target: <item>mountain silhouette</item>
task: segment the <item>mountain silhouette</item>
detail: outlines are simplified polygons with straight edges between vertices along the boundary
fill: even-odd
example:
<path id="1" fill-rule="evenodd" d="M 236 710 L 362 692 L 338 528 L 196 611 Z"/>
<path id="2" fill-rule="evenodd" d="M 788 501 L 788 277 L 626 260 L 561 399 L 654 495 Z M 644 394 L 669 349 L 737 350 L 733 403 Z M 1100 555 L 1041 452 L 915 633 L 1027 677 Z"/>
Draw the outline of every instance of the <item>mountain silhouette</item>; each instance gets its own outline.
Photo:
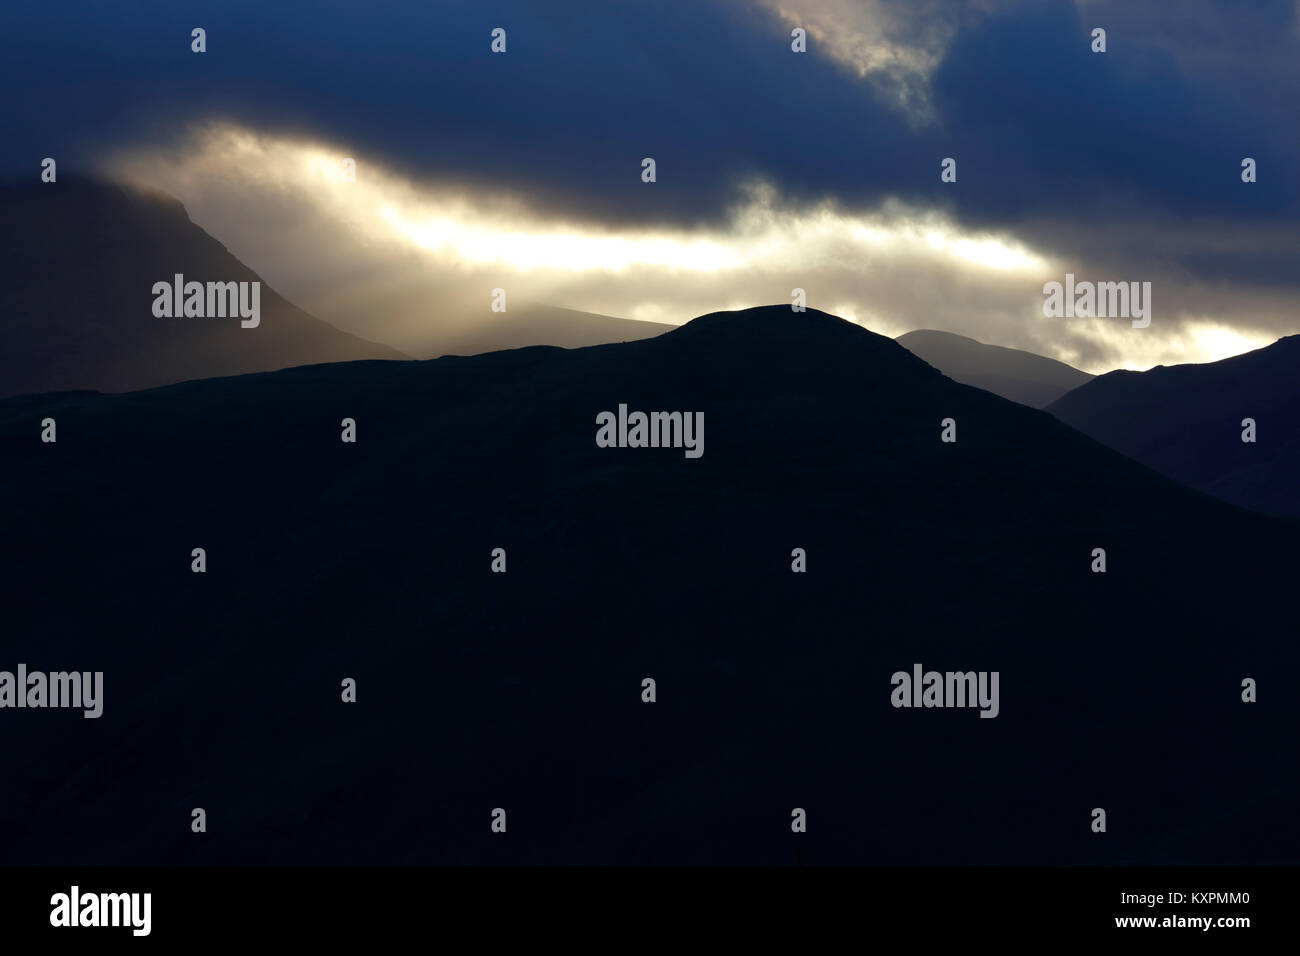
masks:
<path id="1" fill-rule="evenodd" d="M 238 318 L 160 318 L 153 314 L 155 282 L 171 283 L 179 272 L 190 282 L 253 282 L 261 279 L 192 221 L 176 199 L 104 182 L 69 179 L 53 183 L 8 183 L 0 186 L 0 205 L 4 210 L 1 244 L 0 314 L 8 347 L 0 351 L 0 395 L 76 389 L 127 391 L 191 379 L 357 359 L 405 359 L 402 353 L 340 331 L 289 303 L 262 282 L 259 326 L 243 329 Z"/>
<path id="2" fill-rule="evenodd" d="M 954 380 L 990 391 L 1003 397 L 1036 408 L 1045 407 L 1069 391 L 1091 380 L 1093 376 L 1064 363 L 1025 351 L 984 344 L 968 337 L 936 330 L 917 330 L 898 337 L 896 341 Z"/>
<path id="3" fill-rule="evenodd" d="M 1266 512 L 1300 516 L 1300 437 L 1294 424 L 1300 419 L 1300 388 L 1295 373 L 1300 364 L 1300 335 L 1292 335 L 1260 349 L 1211 363 L 1156 367 L 1143 372 L 1117 371 L 1101 376 L 1049 405 L 1047 410 L 1075 428 L 1181 482 L 1235 504 Z M 1256 442 L 1242 441 L 1246 418 L 1256 420 Z"/>
<path id="4" fill-rule="evenodd" d="M 1291 589 L 1300 522 L 1241 510 L 1179 485 L 1035 409 L 950 380 L 892 340 L 815 310 L 795 315 L 787 305 L 706 315 L 653 339 L 572 350 L 542 347 L 417 362 L 349 362 L 190 382 L 131 394 L 56 394 L 0 400 L 0 496 L 21 506 L 0 515 L 6 626 L 0 669 L 104 671 L 104 716 L 27 709 L 0 711 L 0 804 L 11 821 L 0 857 L 6 863 L 1297 863 L 1299 774 L 1291 742 L 1300 706 L 1285 685 L 1298 666 Z M 891 674 L 925 669 L 1000 673 L 1000 712 L 891 706 Z M 599 447 L 597 417 L 625 409 L 704 414 L 702 457 L 671 447 Z M 1242 702 L 1242 679 L 1258 680 L 1259 702 Z M 207 833 L 191 833 L 191 809 L 206 810 Z M 807 811 L 807 833 L 790 831 L 794 807 Z M 508 813 L 507 833 L 490 831 L 495 807 Z M 1107 833 L 1091 832 L 1096 807 L 1108 812 Z M 206 572 L 192 573 L 193 548 L 206 549 Z M 45 419 L 57 422 L 57 443 L 41 443 Z M 356 680 L 356 703 L 340 700 L 343 680 Z M 356 443 L 340 441 L 344 418 L 355 422 Z M 954 420 L 957 442 L 941 442 L 945 418 Z"/>
<path id="5" fill-rule="evenodd" d="M 437 334 L 433 345 L 422 350 L 430 357 L 445 355 L 469 355 L 539 345 L 573 348 L 650 338 L 676 328 L 667 324 L 618 318 L 559 307 L 530 304 L 519 306 L 511 304 L 505 313 L 486 312 L 483 318 L 456 331 Z M 436 329 L 438 324 L 430 322 L 429 326 Z"/>

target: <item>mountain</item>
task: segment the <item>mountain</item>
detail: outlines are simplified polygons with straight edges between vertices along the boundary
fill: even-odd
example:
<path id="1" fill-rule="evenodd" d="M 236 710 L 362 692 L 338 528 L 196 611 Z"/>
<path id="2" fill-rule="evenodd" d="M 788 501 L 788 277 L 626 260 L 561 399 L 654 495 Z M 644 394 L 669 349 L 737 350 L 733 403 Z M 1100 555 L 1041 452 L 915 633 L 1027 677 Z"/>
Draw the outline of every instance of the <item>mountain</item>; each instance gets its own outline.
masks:
<path id="1" fill-rule="evenodd" d="M 0 317 L 7 346 L 0 351 L 0 395 L 79 389 L 126 391 L 192 379 L 355 359 L 405 359 L 395 350 L 347 334 L 293 306 L 262 281 L 259 325 L 244 329 L 239 318 L 161 318 L 154 315 L 154 283 L 174 281 L 175 273 L 198 282 L 253 282 L 261 279 L 188 218 L 185 208 L 172 198 L 102 182 L 69 180 L 56 183 L 11 183 L 0 186 Z"/>
<path id="2" fill-rule="evenodd" d="M 184 383 L 138 393 L 34 395 L 0 401 L 0 501 L 0 570 L 6 615 L 0 669 L 103 671 L 103 716 L 87 720 L 75 711 L 0 709 L 0 805 L 10 820 L 0 863 L 1067 863 L 1300 863 L 1300 765 L 1287 749 L 1300 714 L 1292 590 L 1300 521 L 1246 512 L 1184 487 L 1086 437 L 1048 414 L 951 381 L 893 341 L 826 314 L 780 306 L 704 316 L 654 339 L 571 350 L 542 347 L 417 362 L 351 362 Z M 998 708 L 894 707 L 895 677 L 922 669 L 999 675 Z M 702 456 L 684 447 L 600 447 L 596 438 L 620 409 L 703 414 Z M 1242 679 L 1258 681 L 1258 703 L 1242 702 Z M 807 811 L 807 833 L 791 832 L 793 808 Z M 192 809 L 206 810 L 207 833 L 191 832 Z M 494 808 L 507 811 L 507 833 L 490 831 Z M 1091 831 L 1096 807 L 1109 814 L 1105 834 Z M 340 441 L 343 418 L 354 420 L 357 442 Z M 45 419 L 56 421 L 57 442 L 41 443 Z M 192 572 L 193 549 L 205 548 L 206 571 Z M 958 442 L 939 440 L 950 417 Z"/>
<path id="3" fill-rule="evenodd" d="M 1055 360 L 1024 351 L 985 344 L 964 336 L 936 330 L 917 330 L 898 337 L 896 341 L 925 361 L 956 381 L 990 391 L 1003 397 L 1036 408 L 1042 408 L 1071 390 L 1091 380 L 1092 375 Z"/>
<path id="4" fill-rule="evenodd" d="M 505 313 L 489 313 L 471 327 L 437 336 L 433 345 L 423 351 L 431 357 L 442 355 L 468 355 L 540 345 L 574 348 L 644 339 L 662 334 L 676 327 L 666 324 L 617 318 L 604 315 L 542 305 L 525 305 L 519 308 L 511 305 Z"/>
<path id="5" fill-rule="evenodd" d="M 1073 427 L 1183 483 L 1243 507 L 1281 514 L 1300 515 L 1300 386 L 1296 371 L 1300 366 L 1300 334 L 1282 338 L 1270 346 L 1212 363 L 1157 367 L 1143 372 L 1115 371 L 1099 377 L 1048 406 L 1048 411 Z M 1256 421 L 1256 442 L 1242 442 L 1243 419 Z"/>

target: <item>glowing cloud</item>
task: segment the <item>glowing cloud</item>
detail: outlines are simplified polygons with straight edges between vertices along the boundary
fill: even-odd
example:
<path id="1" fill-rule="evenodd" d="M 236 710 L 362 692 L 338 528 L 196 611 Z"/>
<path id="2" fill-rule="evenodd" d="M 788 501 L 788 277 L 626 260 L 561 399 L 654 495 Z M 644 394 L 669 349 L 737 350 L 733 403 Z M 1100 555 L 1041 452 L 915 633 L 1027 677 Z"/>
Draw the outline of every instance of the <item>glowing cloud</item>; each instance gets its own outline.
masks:
<path id="1" fill-rule="evenodd" d="M 1010 235 L 966 232 L 946 214 L 889 201 L 870 211 L 849 210 L 829 201 L 804 206 L 785 202 L 772 185 L 752 182 L 726 220 L 701 229 L 561 220 L 508 191 L 490 192 L 453 183 L 414 183 L 368 160 L 318 142 L 262 134 L 226 124 L 197 128 L 179 149 L 131 151 L 112 158 L 108 170 L 119 177 L 167 189 L 185 203 L 194 219 L 295 302 L 343 328 L 417 354 L 427 354 L 449 335 L 487 321 L 490 289 L 509 288 L 512 302 L 544 302 L 582 310 L 674 324 L 714 310 L 789 301 L 792 288 L 805 288 L 809 303 L 892 336 L 916 328 L 939 328 L 1064 359 L 1091 370 L 1174 361 L 1209 361 L 1269 341 L 1205 316 L 1206 293 L 1187 286 L 1180 295 L 1203 309 L 1192 317 L 1165 285 L 1157 284 L 1155 323 L 1143 331 L 1097 321 L 1058 322 L 1042 318 L 1042 284 L 1085 265 L 1059 262 Z M 347 158 L 356 158 L 355 180 L 343 175 Z"/>

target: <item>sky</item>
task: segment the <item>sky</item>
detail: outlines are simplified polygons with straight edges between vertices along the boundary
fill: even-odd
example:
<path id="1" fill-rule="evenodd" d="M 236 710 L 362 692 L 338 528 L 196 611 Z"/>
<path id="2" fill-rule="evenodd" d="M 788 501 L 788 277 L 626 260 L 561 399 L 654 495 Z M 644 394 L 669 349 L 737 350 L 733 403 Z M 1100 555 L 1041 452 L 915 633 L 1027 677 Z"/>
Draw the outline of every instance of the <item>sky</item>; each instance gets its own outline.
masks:
<path id="1" fill-rule="evenodd" d="M 1223 358 L 1300 331 L 1296 309 L 1300 242 L 1300 2 L 980 0 L 656 0 L 655 4 L 588 0 L 423 2 L 194 3 L 120 2 L 30 4 L 6 11 L 0 42 L 0 80 L 8 92 L 0 139 L 0 174 L 38 175 L 42 157 L 56 157 L 61 175 L 101 174 L 166 190 L 184 202 L 192 218 L 291 300 L 345 329 L 417 354 L 436 332 L 485 320 L 496 287 L 514 303 L 541 303 L 672 324 L 718 309 L 784 302 L 802 288 L 809 304 L 888 335 L 930 327 L 1052 356 L 1092 372 Z M 1070 273 L 1078 280 L 1151 282 L 1152 323 L 1143 329 L 1119 318 L 1047 318 L 1042 287 Z M 206 30 L 207 52 L 191 52 L 192 28 Z M 792 52 L 792 29 L 805 29 L 807 53 Z M 941 162 L 956 159 L 956 182 L 941 182 Z M 1242 182 L 1243 158 L 1256 160 L 1257 182 Z M 493 29 L 506 30 L 506 52 L 491 52 Z M 1092 52 L 1095 27 L 1106 29 L 1106 53 Z M 644 158 L 655 159 L 656 182 L 641 181 Z M 355 182 L 342 176 L 344 158 L 355 160 Z"/>

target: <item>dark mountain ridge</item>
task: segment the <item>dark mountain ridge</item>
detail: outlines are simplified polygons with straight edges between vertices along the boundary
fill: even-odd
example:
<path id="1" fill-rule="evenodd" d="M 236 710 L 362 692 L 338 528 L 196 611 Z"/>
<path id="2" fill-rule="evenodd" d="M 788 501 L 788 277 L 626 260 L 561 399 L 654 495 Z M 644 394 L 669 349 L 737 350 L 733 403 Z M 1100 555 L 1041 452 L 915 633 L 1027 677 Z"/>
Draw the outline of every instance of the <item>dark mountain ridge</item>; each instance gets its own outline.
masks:
<path id="1" fill-rule="evenodd" d="M 194 379 L 311 364 L 373 358 L 407 359 L 401 352 L 345 333 L 294 306 L 189 219 L 184 207 L 171 196 L 98 181 L 70 179 L 53 183 L 7 183 L 0 186 L 0 317 L 7 345 L 0 352 L 0 396 L 71 389 L 126 391 Z M 173 283 L 176 273 L 197 282 L 261 282 L 258 326 L 245 328 L 238 317 L 160 317 L 153 314 L 155 282 Z"/>
<path id="2" fill-rule="evenodd" d="M 0 497 L 23 505 L 3 514 L 6 633 L 1 666 L 104 671 L 104 717 L 31 710 L 0 712 L 0 803 L 12 820 L 3 862 L 663 863 L 1297 863 L 1295 699 L 1282 685 L 1297 668 L 1290 589 L 1300 523 L 1242 511 L 1175 484 L 1040 412 L 949 380 L 895 342 L 825 314 L 776 307 L 707 315 L 652 340 L 571 350 L 543 347 L 421 362 L 353 362 L 194 382 L 121 395 L 61 394 L 0 401 Z M 891 707 L 891 674 L 923 668 L 1000 673 L 1000 712 Z M 704 450 L 597 447 L 597 416 L 619 408 L 704 412 Z M 1241 702 L 1242 678 L 1259 680 L 1259 703 Z M 207 810 L 208 833 L 190 832 L 191 808 Z M 57 419 L 58 443 L 40 443 L 43 418 Z M 792 808 L 808 811 L 808 833 L 791 833 Z M 1092 808 L 1107 809 L 1107 833 L 1090 831 Z M 190 572 L 194 547 L 207 549 L 207 573 Z M 496 807 L 509 812 L 506 835 L 489 830 Z M 342 679 L 357 680 L 357 703 L 340 702 Z M 507 573 L 491 573 L 493 548 L 507 549 Z M 357 443 L 340 442 L 342 419 L 356 420 Z M 940 442 L 943 419 L 956 419 L 957 443 Z M 793 549 L 806 549 L 807 573 L 791 573 Z M 1090 572 L 1096 547 L 1107 549 L 1107 573 Z M 645 677 L 657 680 L 657 702 L 641 702 Z"/>
<path id="3" fill-rule="evenodd" d="M 985 389 L 1010 400 L 1037 408 L 1046 406 L 1069 391 L 1091 380 L 1094 376 L 1059 361 L 1025 351 L 984 344 L 968 337 L 936 330 L 917 330 L 898 337 L 896 341 L 955 381 Z"/>
<path id="4" fill-rule="evenodd" d="M 1156 367 L 1144 372 L 1118 371 L 1099 377 L 1048 406 L 1048 411 L 1073 427 L 1179 481 L 1237 505 L 1271 513 L 1300 515 L 1300 378 L 1300 335 L 1291 335 L 1263 348 L 1212 363 Z M 1256 420 L 1256 442 L 1242 442 L 1243 419 Z"/>

